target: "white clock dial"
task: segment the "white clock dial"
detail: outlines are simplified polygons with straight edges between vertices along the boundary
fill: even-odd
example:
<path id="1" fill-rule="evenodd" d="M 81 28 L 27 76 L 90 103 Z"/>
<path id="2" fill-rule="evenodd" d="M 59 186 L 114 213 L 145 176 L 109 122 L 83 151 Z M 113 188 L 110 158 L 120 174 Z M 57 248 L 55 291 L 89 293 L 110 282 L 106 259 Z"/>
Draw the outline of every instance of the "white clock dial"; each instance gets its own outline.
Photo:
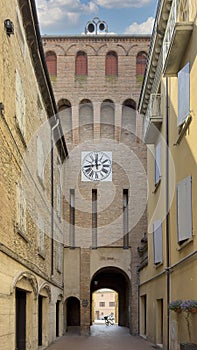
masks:
<path id="1" fill-rule="evenodd" d="M 112 161 L 111 152 L 82 152 L 82 180 L 85 181 L 111 181 L 112 163 Z"/>

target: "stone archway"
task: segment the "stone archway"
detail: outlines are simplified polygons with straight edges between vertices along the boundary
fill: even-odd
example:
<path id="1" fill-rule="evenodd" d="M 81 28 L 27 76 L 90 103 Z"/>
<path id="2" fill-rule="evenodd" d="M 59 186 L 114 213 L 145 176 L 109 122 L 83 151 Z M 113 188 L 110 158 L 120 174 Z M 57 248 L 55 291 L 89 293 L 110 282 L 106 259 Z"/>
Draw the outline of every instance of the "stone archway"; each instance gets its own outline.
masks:
<path id="1" fill-rule="evenodd" d="M 110 267 L 101 268 L 100 270 L 96 272 L 92 278 L 90 290 L 91 292 L 91 310 L 92 308 L 92 293 L 102 288 L 108 288 L 113 290 L 117 292 L 118 294 L 119 305 L 118 306 L 119 311 L 118 320 L 118 325 L 122 326 L 129 327 L 130 313 L 130 282 L 128 277 L 124 271 L 119 268 L 110 266 Z"/>

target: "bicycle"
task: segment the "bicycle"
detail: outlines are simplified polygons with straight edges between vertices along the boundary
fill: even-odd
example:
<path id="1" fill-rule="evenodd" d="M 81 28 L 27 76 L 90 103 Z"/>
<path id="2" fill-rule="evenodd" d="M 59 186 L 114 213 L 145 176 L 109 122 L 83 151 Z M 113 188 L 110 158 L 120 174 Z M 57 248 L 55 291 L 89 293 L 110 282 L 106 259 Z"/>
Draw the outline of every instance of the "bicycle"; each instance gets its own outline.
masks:
<path id="1" fill-rule="evenodd" d="M 114 325 L 114 319 L 110 316 L 104 316 L 105 324 L 105 325 L 109 326 L 110 325 Z"/>

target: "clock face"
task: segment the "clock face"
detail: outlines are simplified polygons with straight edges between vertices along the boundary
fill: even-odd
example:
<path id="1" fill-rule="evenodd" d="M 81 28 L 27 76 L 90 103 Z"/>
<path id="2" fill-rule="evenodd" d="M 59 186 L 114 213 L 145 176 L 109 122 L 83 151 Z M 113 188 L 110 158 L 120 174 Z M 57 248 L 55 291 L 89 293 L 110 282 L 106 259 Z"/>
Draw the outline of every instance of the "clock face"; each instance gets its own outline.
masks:
<path id="1" fill-rule="evenodd" d="M 112 179 L 112 152 L 82 152 L 82 181 L 111 181 Z"/>

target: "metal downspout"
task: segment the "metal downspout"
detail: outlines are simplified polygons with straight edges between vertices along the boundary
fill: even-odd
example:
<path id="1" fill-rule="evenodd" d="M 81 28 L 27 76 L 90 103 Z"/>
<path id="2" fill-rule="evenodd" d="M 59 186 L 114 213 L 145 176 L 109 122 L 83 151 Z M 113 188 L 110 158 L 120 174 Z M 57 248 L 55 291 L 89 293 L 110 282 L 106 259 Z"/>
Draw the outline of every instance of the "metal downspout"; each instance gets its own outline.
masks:
<path id="1" fill-rule="evenodd" d="M 167 350 L 171 349 L 170 348 L 169 336 L 170 334 L 170 324 L 169 320 L 170 314 L 168 306 L 170 301 L 170 250 L 169 229 L 169 110 L 168 89 L 168 77 L 166 77 L 166 262 L 167 284 L 166 289 L 167 287 L 167 297 L 166 295 L 167 303 Z"/>
<path id="2" fill-rule="evenodd" d="M 54 153 L 53 149 L 54 147 L 53 132 L 55 129 L 59 124 L 59 118 L 56 123 L 51 129 L 51 277 L 53 276 L 54 272 L 54 261 L 53 257 L 54 253 L 54 171 L 53 167 L 54 159 Z"/>

